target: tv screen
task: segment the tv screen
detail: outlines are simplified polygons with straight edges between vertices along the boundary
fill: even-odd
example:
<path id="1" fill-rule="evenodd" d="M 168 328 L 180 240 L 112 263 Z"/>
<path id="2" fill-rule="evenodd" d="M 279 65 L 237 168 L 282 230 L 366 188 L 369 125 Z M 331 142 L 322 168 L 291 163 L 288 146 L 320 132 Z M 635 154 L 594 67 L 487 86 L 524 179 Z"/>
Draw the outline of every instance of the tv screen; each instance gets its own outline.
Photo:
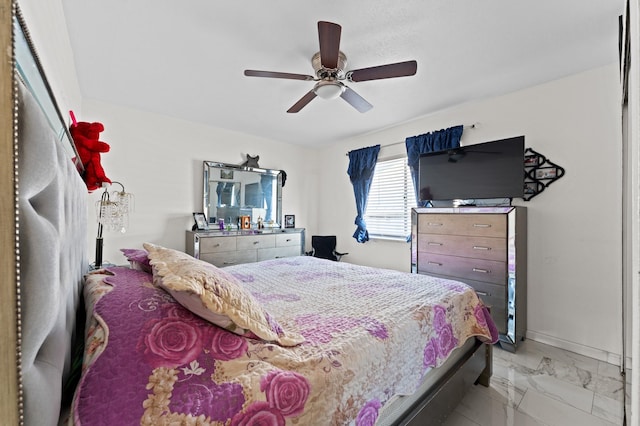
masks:
<path id="1" fill-rule="evenodd" d="M 422 154 L 419 161 L 419 201 L 450 200 L 462 199 L 467 200 L 497 198 L 520 198 L 524 196 L 524 136 L 510 138 L 466 146 L 454 149 Z"/>

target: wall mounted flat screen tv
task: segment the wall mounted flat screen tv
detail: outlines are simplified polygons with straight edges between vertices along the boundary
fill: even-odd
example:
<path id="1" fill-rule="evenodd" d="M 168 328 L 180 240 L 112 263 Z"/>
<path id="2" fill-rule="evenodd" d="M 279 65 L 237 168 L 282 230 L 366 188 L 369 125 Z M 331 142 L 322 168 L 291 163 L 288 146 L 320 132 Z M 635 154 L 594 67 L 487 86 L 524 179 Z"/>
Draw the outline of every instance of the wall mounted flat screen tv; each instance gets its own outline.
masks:
<path id="1" fill-rule="evenodd" d="M 522 198 L 524 194 L 524 136 L 509 138 L 465 146 L 456 149 L 433 152 L 421 155 L 419 161 L 419 197 L 421 202 L 444 200 L 465 200 L 507 198 Z"/>

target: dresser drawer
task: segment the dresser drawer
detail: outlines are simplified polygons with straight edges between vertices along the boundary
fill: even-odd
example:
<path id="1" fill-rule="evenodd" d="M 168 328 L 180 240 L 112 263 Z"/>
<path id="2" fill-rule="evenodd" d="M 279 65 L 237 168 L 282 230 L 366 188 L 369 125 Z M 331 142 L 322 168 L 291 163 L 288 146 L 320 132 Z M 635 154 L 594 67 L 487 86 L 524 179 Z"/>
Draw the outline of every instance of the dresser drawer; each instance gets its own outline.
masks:
<path id="1" fill-rule="evenodd" d="M 418 272 L 449 276 L 450 277 L 473 280 L 497 284 L 506 285 L 506 262 L 495 261 L 482 259 L 477 259 L 429 253 L 418 253 Z"/>
<path id="2" fill-rule="evenodd" d="M 420 214 L 418 220 L 418 232 L 432 234 L 462 235 L 471 236 L 498 237 L 506 238 L 507 232 L 506 226 L 507 220 L 506 215 L 480 214 Z"/>
<path id="3" fill-rule="evenodd" d="M 282 233 L 275 235 L 275 247 L 284 247 L 297 246 L 300 250 L 301 244 L 301 233 Z M 298 251 L 298 256 L 300 253 Z"/>
<path id="4" fill-rule="evenodd" d="M 264 248 L 275 248 L 275 235 L 248 235 L 246 236 L 237 236 L 237 250 L 254 250 Z"/>
<path id="5" fill-rule="evenodd" d="M 467 281 L 467 283 L 473 287 L 484 304 L 490 308 L 491 314 L 499 333 L 505 334 L 507 331 L 507 287 L 505 286 L 498 285 L 474 281 Z"/>
<path id="6" fill-rule="evenodd" d="M 505 334 L 507 331 L 507 287 L 503 285 L 494 284 L 472 280 L 468 280 L 431 273 L 430 275 L 443 278 L 452 279 L 456 281 L 464 282 L 474 288 L 478 296 L 482 301 L 490 310 L 491 314 L 499 333 Z"/>
<path id="7" fill-rule="evenodd" d="M 201 254 L 200 259 L 210 263 L 218 267 L 230 266 L 236 264 L 249 263 L 257 261 L 257 250 L 243 250 L 241 251 L 236 251 L 212 253 L 207 253 Z"/>
<path id="8" fill-rule="evenodd" d="M 215 231 L 205 232 L 186 231 L 186 253 L 220 267 L 236 264 L 255 262 L 263 260 L 285 257 L 299 256 L 303 253 L 305 237 L 304 229 L 292 229 L 285 232 L 278 230 L 265 230 L 260 233 L 253 233 L 242 230 L 227 232 L 219 232 Z"/>
<path id="9" fill-rule="evenodd" d="M 275 259 L 289 257 L 297 256 L 301 255 L 301 251 L 300 246 L 291 246 L 287 247 L 282 247 L 263 249 L 259 249 L 257 252 L 257 259 L 258 261 Z"/>
<path id="10" fill-rule="evenodd" d="M 221 236 L 223 237 L 201 237 L 199 241 L 200 243 L 200 247 L 201 259 L 203 253 L 212 253 L 228 251 L 236 251 L 236 238 Z"/>
<path id="11" fill-rule="evenodd" d="M 506 312 L 507 300 L 507 286 L 471 280 L 465 280 L 466 283 L 473 287 L 478 295 L 484 303 L 486 305 L 499 310 Z"/>
<path id="12" fill-rule="evenodd" d="M 436 234 L 422 234 L 418 240 L 418 251 L 436 254 L 445 254 L 473 258 L 500 261 L 506 261 L 506 254 L 507 244 L 505 238 L 491 237 L 474 237 L 454 235 Z"/>

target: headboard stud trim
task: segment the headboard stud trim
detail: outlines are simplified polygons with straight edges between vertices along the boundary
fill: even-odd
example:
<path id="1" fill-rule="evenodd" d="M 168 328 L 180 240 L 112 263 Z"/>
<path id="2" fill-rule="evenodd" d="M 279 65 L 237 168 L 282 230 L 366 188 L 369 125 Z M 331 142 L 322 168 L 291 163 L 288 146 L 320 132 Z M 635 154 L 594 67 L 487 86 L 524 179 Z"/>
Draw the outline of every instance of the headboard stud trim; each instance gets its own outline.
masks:
<path id="1" fill-rule="evenodd" d="M 15 205 L 15 252 L 16 284 L 16 311 L 17 331 L 16 354 L 18 389 L 18 421 L 20 426 L 24 425 L 24 391 L 22 369 L 22 308 L 21 304 L 20 243 L 20 227 L 19 202 L 19 129 L 19 99 L 17 73 L 12 71 L 13 78 L 12 82 L 13 86 L 13 102 L 14 118 L 13 122 L 14 140 L 14 185 L 15 197 L 14 201 Z M 12 25 L 14 17 L 21 20 L 23 19 L 19 8 L 17 2 L 13 2 L 12 7 Z M 16 64 L 14 35 L 12 37 L 12 65 Z"/>
<path id="2" fill-rule="evenodd" d="M 0 6 L 0 38 L 8 30 L 12 61 L 2 65 L 2 112 L 10 113 L 13 125 L 8 136 L 3 130 L 2 137 L 10 137 L 11 143 L 0 143 L 2 197 L 0 218 L 3 249 L 14 256 L 0 256 L 0 273 L 4 276 L 11 275 L 7 285 L 0 286 L 0 298 L 15 308 L 0 311 L 0 330 L 3 343 L 0 348 L 0 355 L 5 381 L 10 385 L 0 387 L 0 408 L 3 424 L 48 424 L 55 425 L 66 407 L 61 407 L 63 386 L 70 376 L 72 351 L 77 335 L 76 318 L 81 292 L 83 274 L 88 271 L 87 238 L 87 191 L 79 173 L 56 129 L 58 122 L 54 116 L 55 126 L 41 106 L 43 102 L 50 102 L 56 109 L 60 127 L 67 128 L 42 68 L 18 6 L 15 0 L 1 0 L 4 7 L 11 3 L 11 16 L 7 17 Z M 24 81 L 17 66 L 23 67 L 35 65 L 47 91 L 30 90 L 38 77 L 26 76 Z M 17 64 L 17 58 L 23 58 L 21 49 L 29 48 L 31 56 L 29 64 Z M 6 331 L 5 318 L 13 329 Z M 5 242 L 5 233 L 9 228 L 11 233 Z M 9 101 L 3 96 L 10 93 Z"/>

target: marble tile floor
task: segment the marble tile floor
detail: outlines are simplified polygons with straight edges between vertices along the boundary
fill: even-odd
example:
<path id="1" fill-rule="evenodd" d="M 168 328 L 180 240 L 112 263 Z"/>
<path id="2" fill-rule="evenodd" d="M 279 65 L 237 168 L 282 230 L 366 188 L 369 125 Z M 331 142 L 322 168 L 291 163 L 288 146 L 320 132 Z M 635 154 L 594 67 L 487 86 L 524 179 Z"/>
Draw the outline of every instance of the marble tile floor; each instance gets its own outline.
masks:
<path id="1" fill-rule="evenodd" d="M 443 425 L 447 426 L 582 426 L 601 425 L 606 426 L 623 424 L 623 401 L 624 383 L 617 366 L 531 340 L 524 340 L 515 354 L 494 347 L 494 369 L 490 387 L 473 386 Z"/>

